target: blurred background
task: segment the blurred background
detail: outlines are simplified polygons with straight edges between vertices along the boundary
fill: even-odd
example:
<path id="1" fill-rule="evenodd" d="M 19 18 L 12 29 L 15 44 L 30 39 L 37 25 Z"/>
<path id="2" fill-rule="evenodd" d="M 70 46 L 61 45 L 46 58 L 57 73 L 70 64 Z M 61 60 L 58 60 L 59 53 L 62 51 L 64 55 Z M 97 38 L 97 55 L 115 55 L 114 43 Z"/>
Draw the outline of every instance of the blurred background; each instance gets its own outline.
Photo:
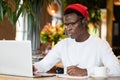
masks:
<path id="1" fill-rule="evenodd" d="M 63 12 L 65 7 L 70 4 L 75 3 L 80 3 L 85 5 L 88 7 L 89 15 L 89 20 L 87 24 L 88 28 L 88 32 L 93 35 L 101 38 L 108 41 L 113 50 L 115 55 L 118 56 L 120 55 L 120 1 L 118 0 L 0 0 L 0 40 L 31 40 L 32 46 L 33 55 L 36 54 L 43 56 L 45 56 L 54 45 L 59 41 L 67 37 L 65 34 L 65 29 L 62 20 Z"/>

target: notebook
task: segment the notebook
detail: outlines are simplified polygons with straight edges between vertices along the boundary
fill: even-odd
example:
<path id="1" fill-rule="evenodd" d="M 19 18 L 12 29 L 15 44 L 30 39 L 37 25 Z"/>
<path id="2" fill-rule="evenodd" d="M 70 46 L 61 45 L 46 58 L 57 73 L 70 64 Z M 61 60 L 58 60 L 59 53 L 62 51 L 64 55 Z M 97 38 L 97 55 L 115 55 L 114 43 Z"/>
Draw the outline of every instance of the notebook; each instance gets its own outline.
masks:
<path id="1" fill-rule="evenodd" d="M 7 40 L 1 40 L 0 43 L 0 74 L 4 74 L 11 75 L 19 76 L 34 77 L 48 76 L 52 76 L 56 74 L 54 74 L 41 73 L 34 75 L 33 76 L 32 61 L 32 52 L 31 45 L 31 41 L 23 41 Z"/>

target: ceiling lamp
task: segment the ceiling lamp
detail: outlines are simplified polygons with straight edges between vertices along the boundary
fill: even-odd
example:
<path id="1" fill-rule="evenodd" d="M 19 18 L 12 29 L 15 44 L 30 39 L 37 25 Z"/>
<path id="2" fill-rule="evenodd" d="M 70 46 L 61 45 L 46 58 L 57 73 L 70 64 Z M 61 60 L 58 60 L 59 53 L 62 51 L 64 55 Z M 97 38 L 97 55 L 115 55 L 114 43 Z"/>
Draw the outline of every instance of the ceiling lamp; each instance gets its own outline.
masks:
<path id="1" fill-rule="evenodd" d="M 58 13 L 59 8 L 57 3 L 53 2 L 51 3 L 47 6 L 47 10 L 49 14 L 49 15 L 53 16 Z"/>
<path id="2" fill-rule="evenodd" d="M 114 0 L 114 5 L 119 6 L 120 6 L 120 0 Z"/>

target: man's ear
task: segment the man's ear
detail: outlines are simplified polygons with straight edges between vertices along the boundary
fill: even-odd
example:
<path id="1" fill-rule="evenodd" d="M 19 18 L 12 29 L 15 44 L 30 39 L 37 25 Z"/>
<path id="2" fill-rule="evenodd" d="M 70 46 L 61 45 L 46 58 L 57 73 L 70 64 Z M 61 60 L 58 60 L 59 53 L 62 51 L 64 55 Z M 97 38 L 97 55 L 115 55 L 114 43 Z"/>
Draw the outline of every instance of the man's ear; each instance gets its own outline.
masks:
<path id="1" fill-rule="evenodd" d="M 86 21 L 84 17 L 82 20 L 82 24 L 85 25 L 86 23 Z"/>

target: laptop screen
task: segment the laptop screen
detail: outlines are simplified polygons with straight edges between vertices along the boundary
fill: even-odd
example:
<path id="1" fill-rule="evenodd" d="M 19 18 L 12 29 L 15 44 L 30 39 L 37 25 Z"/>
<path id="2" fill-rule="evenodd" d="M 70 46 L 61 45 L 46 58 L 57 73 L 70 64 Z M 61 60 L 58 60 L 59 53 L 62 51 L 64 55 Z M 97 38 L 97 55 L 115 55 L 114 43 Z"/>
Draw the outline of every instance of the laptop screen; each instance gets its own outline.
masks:
<path id="1" fill-rule="evenodd" d="M 23 41 L 7 40 L 1 40 L 0 43 L 0 74 L 7 74 L 12 75 L 27 76 L 33 76 L 32 67 L 32 52 L 31 45 L 31 41 Z"/>

